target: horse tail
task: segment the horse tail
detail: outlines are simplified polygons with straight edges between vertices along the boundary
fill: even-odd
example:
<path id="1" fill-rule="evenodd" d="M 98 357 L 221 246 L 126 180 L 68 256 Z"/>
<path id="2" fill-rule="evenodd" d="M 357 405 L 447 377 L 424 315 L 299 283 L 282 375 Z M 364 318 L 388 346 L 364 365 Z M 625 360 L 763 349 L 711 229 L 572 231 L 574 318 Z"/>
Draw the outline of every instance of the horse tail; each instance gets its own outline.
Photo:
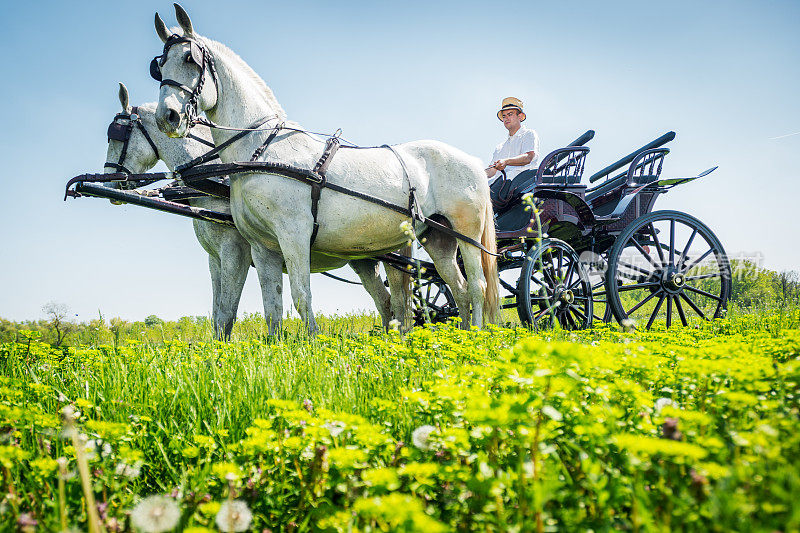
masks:
<path id="1" fill-rule="evenodd" d="M 499 302 L 499 278 L 497 264 L 497 258 L 493 255 L 481 251 L 481 258 L 482 268 L 486 284 L 486 289 L 484 295 L 484 323 L 498 323 L 500 311 Z M 481 244 L 492 253 L 496 253 L 497 249 L 493 210 L 491 202 L 487 199 L 484 215 L 484 226 L 481 238 Z"/>

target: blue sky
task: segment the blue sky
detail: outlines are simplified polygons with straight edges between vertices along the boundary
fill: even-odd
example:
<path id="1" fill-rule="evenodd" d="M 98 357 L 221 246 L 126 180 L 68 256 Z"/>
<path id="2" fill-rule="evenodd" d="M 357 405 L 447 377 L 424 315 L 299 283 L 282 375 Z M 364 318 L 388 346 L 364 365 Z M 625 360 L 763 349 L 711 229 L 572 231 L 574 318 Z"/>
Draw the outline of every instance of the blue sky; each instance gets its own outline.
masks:
<path id="1" fill-rule="evenodd" d="M 184 2 L 198 32 L 228 44 L 262 75 L 292 119 L 317 132 L 343 128 L 345 137 L 365 146 L 433 137 L 485 159 L 506 133 L 494 114 L 502 97 L 514 95 L 525 101 L 529 127 L 538 130 L 544 154 L 591 128 L 597 131 L 587 165 L 589 174 L 670 129 L 678 132 L 665 165 L 665 174 L 688 175 L 719 164 L 720 170 L 659 199 L 657 209 L 681 209 L 702 219 L 718 234 L 729 253 L 761 253 L 765 266 L 779 270 L 800 268 L 800 253 L 797 248 L 800 135 L 776 138 L 800 131 L 800 2 L 506 2 L 502 4 L 465 2 Z M 98 314 L 137 320 L 154 313 L 165 318 L 210 314 L 210 285 L 205 254 L 195 240 L 190 220 L 129 206 L 117 207 L 93 198 L 61 202 L 65 180 L 79 173 L 100 171 L 105 160 L 107 124 L 118 109 L 117 81 L 127 83 L 134 104 L 157 99 L 157 84 L 148 77 L 148 62 L 161 49 L 151 21 L 156 10 L 171 25 L 176 22 L 170 1 L 129 2 L 18 2 L 4 4 L 0 35 L 3 69 L 0 114 L 0 223 L 4 236 L 0 264 L 0 317 L 18 320 L 39 318 L 46 301 L 64 302 L 84 321 Z M 313 276 L 314 308 L 326 313 L 371 309 L 371 301 L 360 288 Z M 251 270 L 239 312 L 261 311 L 255 272 Z"/>

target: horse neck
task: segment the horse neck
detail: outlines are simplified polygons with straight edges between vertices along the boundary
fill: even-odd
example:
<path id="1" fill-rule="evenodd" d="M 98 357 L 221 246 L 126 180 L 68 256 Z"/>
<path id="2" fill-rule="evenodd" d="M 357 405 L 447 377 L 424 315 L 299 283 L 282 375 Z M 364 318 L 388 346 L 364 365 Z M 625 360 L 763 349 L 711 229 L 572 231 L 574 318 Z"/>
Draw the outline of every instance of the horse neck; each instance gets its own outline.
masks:
<path id="1" fill-rule="evenodd" d="M 212 50 L 217 72 L 217 102 L 214 108 L 206 110 L 206 116 L 214 123 L 235 128 L 246 128 L 267 117 L 273 117 L 266 125 L 272 126 L 284 121 L 286 114 L 269 88 L 262 86 L 241 65 L 237 64 L 239 60 L 221 55 L 216 50 Z M 249 135 L 232 145 L 221 154 L 223 160 L 232 161 L 248 160 L 257 145 L 263 141 L 263 135 Z M 218 146 L 238 132 L 216 129 L 211 130 L 215 142 Z"/>

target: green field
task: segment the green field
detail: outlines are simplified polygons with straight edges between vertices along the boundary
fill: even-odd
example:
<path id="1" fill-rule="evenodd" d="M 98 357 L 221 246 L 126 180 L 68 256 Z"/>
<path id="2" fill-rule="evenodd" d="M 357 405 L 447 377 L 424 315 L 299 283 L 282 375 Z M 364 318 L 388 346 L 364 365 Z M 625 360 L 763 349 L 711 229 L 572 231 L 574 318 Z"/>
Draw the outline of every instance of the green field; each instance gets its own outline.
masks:
<path id="1" fill-rule="evenodd" d="M 29 332 L 0 345 L 0 522 L 2 530 L 160 530 L 347 531 L 674 531 L 798 531 L 800 527 L 800 310 L 731 314 L 726 319 L 666 330 L 622 332 L 618 326 L 602 325 L 588 331 L 533 333 L 521 327 L 466 331 L 447 326 L 419 328 L 404 336 L 379 331 L 374 316 L 354 316 L 320 320 L 324 334 L 309 339 L 295 326 L 280 343 L 268 340 L 256 316 L 238 322 L 233 343 L 214 343 L 209 326 L 163 324 L 115 333 L 109 327 L 81 347 L 53 348 Z M 75 432 L 58 415 L 67 405 L 76 411 Z M 97 521 L 90 518 L 87 490 L 95 501 Z"/>

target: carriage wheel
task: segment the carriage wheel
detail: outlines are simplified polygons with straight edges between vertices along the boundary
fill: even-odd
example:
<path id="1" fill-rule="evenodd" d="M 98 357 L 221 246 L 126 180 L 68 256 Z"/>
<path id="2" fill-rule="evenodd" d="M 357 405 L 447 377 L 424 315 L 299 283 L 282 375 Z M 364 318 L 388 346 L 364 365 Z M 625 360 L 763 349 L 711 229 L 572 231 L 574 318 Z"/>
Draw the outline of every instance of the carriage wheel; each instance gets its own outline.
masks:
<path id="1" fill-rule="evenodd" d="M 458 316 L 458 309 L 452 293 L 446 283 L 437 277 L 420 279 L 412 285 L 412 309 L 415 326 L 420 326 L 426 323 L 425 309 L 427 305 L 427 312 L 431 322 L 444 322 L 449 318 Z"/>
<path id="2" fill-rule="evenodd" d="M 517 309 L 523 323 L 530 324 L 535 328 L 552 327 L 556 319 L 562 328 L 573 330 L 591 327 L 593 316 L 592 285 L 588 275 L 576 252 L 566 243 L 557 239 L 546 239 L 529 251 L 517 287 Z"/>
<path id="3" fill-rule="evenodd" d="M 584 259 L 583 264 L 592 283 L 593 315 L 594 320 L 610 323 L 613 319 L 613 314 L 607 300 L 605 288 L 605 278 L 607 271 L 608 260 L 609 254 L 607 250 L 600 254 L 592 253 L 590 261 Z"/>
<path id="4" fill-rule="evenodd" d="M 657 211 L 639 217 L 626 227 L 615 242 L 610 253 L 605 289 L 607 300 L 617 320 L 621 322 L 629 318 L 650 328 L 658 317 L 664 317 L 668 329 L 677 315 L 684 327 L 694 315 L 706 320 L 723 316 L 731 290 L 731 274 L 730 265 L 721 243 L 711 230 L 697 219 L 685 213 L 674 211 Z"/>

